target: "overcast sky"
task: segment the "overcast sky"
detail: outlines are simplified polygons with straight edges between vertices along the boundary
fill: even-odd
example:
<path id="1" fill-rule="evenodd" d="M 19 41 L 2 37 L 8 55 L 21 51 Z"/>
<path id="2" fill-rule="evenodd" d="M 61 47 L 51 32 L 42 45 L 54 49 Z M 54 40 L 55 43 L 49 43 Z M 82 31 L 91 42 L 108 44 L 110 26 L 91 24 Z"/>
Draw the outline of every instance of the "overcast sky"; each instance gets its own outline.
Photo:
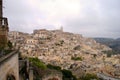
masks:
<path id="1" fill-rule="evenodd" d="M 120 0 L 3 0 L 4 2 L 4 16 L 7 17 L 8 17 L 10 30 L 14 30 L 18 31 L 27 32 L 31 33 L 34 29 L 43 29 L 41 28 L 50 29 L 59 29 L 62 25 L 64 29 L 64 31 L 82 34 L 83 36 L 92 37 L 110 37 L 115 38 L 120 37 Z"/>

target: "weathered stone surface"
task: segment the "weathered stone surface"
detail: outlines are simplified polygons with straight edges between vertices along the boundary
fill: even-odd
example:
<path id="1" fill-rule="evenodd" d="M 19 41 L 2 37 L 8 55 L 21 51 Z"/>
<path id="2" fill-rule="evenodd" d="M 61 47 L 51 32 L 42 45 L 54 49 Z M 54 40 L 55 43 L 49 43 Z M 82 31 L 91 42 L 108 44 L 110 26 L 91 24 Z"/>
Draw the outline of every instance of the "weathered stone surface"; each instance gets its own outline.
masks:
<path id="1" fill-rule="evenodd" d="M 1 58 L 3 60 L 0 60 L 0 80 L 7 80 L 8 75 L 11 75 L 15 77 L 15 80 L 19 80 L 19 63 L 18 63 L 18 54 L 16 52 L 15 53 L 10 53 L 11 55 L 8 56 L 7 55 Z M 7 56 L 7 57 L 6 56 Z"/>

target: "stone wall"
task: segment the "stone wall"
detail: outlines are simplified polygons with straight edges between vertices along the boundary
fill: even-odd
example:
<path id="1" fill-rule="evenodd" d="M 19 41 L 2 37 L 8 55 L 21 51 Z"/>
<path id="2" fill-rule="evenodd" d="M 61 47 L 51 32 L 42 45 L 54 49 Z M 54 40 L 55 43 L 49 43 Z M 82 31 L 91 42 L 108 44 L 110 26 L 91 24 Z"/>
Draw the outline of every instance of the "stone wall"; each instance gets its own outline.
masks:
<path id="1" fill-rule="evenodd" d="M 15 78 L 15 80 L 19 80 L 19 66 L 18 57 L 18 53 L 14 51 L 14 52 L 11 53 L 7 55 L 0 58 L 0 80 L 7 80 L 8 77 L 11 76 Z"/>

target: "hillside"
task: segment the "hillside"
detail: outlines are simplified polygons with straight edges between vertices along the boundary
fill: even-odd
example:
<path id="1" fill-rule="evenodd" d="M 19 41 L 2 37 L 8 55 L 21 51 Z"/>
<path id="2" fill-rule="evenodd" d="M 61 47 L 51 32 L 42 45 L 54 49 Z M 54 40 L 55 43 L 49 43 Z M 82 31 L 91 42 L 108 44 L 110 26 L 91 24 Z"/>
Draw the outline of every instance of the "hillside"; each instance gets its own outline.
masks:
<path id="1" fill-rule="evenodd" d="M 108 58 L 106 54 L 104 54 L 105 52 L 110 51 L 111 51 L 111 48 L 96 42 L 94 39 L 90 38 L 83 37 L 82 35 L 78 34 L 71 33 L 67 32 L 63 32 L 62 30 L 51 30 L 41 29 L 39 30 L 34 30 L 32 34 L 29 34 L 15 31 L 9 32 L 9 40 L 12 41 L 14 47 L 19 50 L 21 54 L 20 54 L 23 58 L 30 57 L 37 57 L 43 62 L 46 64 L 52 64 L 50 65 L 60 66 L 62 70 L 63 69 L 71 70 L 73 74 L 73 75 L 77 76 L 77 79 L 85 75 L 83 74 L 90 73 L 95 73 L 95 74 L 101 71 L 109 73 L 108 72 L 115 74 L 113 73 L 116 71 L 113 71 L 114 67 L 115 66 L 111 66 L 119 63 L 118 59 L 113 57 Z M 108 66 L 106 66 L 111 68 L 104 69 L 104 63 L 106 62 Z M 114 58 L 117 61 L 114 63 Z"/>
<path id="2" fill-rule="evenodd" d="M 120 38 L 116 39 L 108 38 L 93 38 L 98 42 L 108 46 L 113 49 L 113 51 L 117 52 L 115 53 L 118 54 L 120 53 Z"/>

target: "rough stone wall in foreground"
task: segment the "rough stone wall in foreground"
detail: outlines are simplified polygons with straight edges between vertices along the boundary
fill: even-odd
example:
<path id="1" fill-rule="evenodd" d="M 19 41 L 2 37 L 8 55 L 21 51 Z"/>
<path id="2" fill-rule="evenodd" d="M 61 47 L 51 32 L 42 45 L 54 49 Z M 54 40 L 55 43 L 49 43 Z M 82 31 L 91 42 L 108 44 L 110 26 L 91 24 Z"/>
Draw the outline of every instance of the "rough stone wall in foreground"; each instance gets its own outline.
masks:
<path id="1" fill-rule="evenodd" d="M 0 80 L 7 80 L 7 78 L 11 76 L 15 78 L 15 80 L 19 80 L 19 67 L 18 58 L 18 54 L 16 53 L 12 54 L 14 53 L 10 53 L 9 56 L 7 55 L 1 58 L 0 59 Z M 10 55 L 11 54 L 13 55 Z M 7 56 L 7 57 L 6 58 L 6 56 Z M 1 59 L 2 59 L 2 60 L 1 61 Z"/>

